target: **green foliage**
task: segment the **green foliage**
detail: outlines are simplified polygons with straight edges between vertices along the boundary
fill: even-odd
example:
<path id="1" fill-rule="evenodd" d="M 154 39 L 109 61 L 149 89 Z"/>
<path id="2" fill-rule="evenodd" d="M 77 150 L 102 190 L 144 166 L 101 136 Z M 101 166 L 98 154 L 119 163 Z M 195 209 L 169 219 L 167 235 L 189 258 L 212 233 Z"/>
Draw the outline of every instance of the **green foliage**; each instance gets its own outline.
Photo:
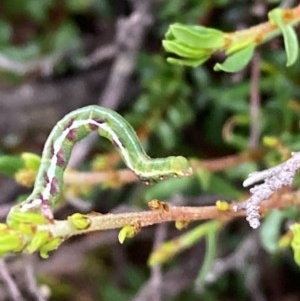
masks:
<path id="1" fill-rule="evenodd" d="M 226 179 L 225 180 L 222 176 L 215 174 L 209 173 L 200 169 L 196 172 L 196 177 L 198 181 L 200 187 L 206 192 L 211 192 L 213 193 L 225 195 L 231 198 L 235 199 L 239 197 L 240 193 L 238 189 L 231 183 Z"/>
<path id="2" fill-rule="evenodd" d="M 256 46 L 260 43 L 270 38 L 275 32 L 263 35 L 262 31 L 261 36 L 257 36 L 255 31 L 242 34 L 237 33 L 235 38 L 233 32 L 231 35 L 214 28 L 176 23 L 173 23 L 165 34 L 165 38 L 162 42 L 164 49 L 176 57 L 168 57 L 167 60 L 170 63 L 194 67 L 198 67 L 207 61 L 217 51 L 226 53 L 227 57 L 223 64 L 217 63 L 214 67 L 214 71 L 236 72 L 240 71 L 248 64 L 252 57 Z M 297 35 L 292 23 L 288 25 L 283 18 L 284 10 L 280 9 L 274 9 L 269 14 L 269 19 L 278 26 L 284 38 L 285 49 L 287 56 L 287 67 L 292 65 L 297 61 L 299 47 Z"/>
<path id="3" fill-rule="evenodd" d="M 118 238 L 119 242 L 122 244 L 124 243 L 127 238 L 133 238 L 135 236 L 136 232 L 136 230 L 134 226 L 128 225 L 129 226 L 125 226 L 119 231 Z"/>
<path id="4" fill-rule="evenodd" d="M 66 0 L 66 5 L 69 10 L 73 12 L 83 13 L 83 12 L 89 8 L 91 8 L 92 4 L 93 4 L 94 0 Z M 104 0 L 103 2 L 105 2 Z"/>
<path id="5" fill-rule="evenodd" d="M 260 231 L 260 235 L 263 247 L 269 252 L 272 253 L 278 250 L 278 242 L 280 237 L 281 231 L 281 227 L 283 220 L 285 216 L 284 215 L 281 211 L 277 210 L 272 210 L 265 219 Z"/>
<path id="6" fill-rule="evenodd" d="M 296 223 L 297 224 L 293 224 L 290 228 L 293 234 L 293 238 L 292 241 L 291 246 L 294 252 L 294 259 L 296 263 L 300 266 L 300 224 Z"/>
<path id="7" fill-rule="evenodd" d="M 201 268 L 195 282 L 196 286 L 202 285 L 215 262 L 217 254 L 217 239 L 220 226 L 220 223 L 210 222 L 210 226 L 208 232 L 207 230 L 206 239 L 206 247 L 205 254 Z"/>
<path id="8" fill-rule="evenodd" d="M 87 1 L 71 0 L 65 1 L 60 5 L 60 1 L 52 0 L 47 0 L 43 1 L 35 0 L 22 1 L 16 0 L 3 0 L 1 3 L 0 32 L 0 51 L 4 56 L 17 62 L 29 63 L 39 59 L 44 56 L 60 53 L 66 50 L 79 45 L 81 34 L 76 23 L 72 19 L 72 14 L 84 11 L 93 6 L 94 0 Z M 9 78 L 7 74 L 11 74 L 5 72 L 2 77 L 6 80 L 11 81 L 21 80 L 22 76 Z M 58 70 L 62 69 L 60 65 L 56 69 Z"/>
<path id="9" fill-rule="evenodd" d="M 284 43 L 287 57 L 287 61 L 286 66 L 288 67 L 294 64 L 296 61 L 298 57 L 299 47 L 298 38 L 295 29 L 290 25 L 285 23 L 283 19 L 283 12 L 285 12 L 281 9 L 277 8 L 269 12 L 269 17 L 280 29 L 284 39 Z"/>
<path id="10" fill-rule="evenodd" d="M 35 154 L 26 152 L 21 154 L 21 157 L 24 163 L 25 167 L 33 170 L 37 171 L 40 165 L 41 161 L 41 157 Z"/>
<path id="11" fill-rule="evenodd" d="M 9 43 L 10 37 L 11 39 L 12 29 L 10 25 L 7 21 L 3 20 L 0 20 L 0 45 L 6 44 Z"/>
<path id="12" fill-rule="evenodd" d="M 18 156 L 6 155 L 0 155 L 0 173 L 8 176 L 12 176 L 19 170 L 25 166 L 25 163 L 23 159 Z"/>
<path id="13" fill-rule="evenodd" d="M 21 171 L 29 172 L 28 178 L 30 178 L 31 172 L 34 173 L 38 170 L 40 163 L 40 158 L 38 155 L 30 153 L 23 153 L 19 156 L 9 155 L 0 155 L 0 173 L 6 175 L 6 176 L 15 177 L 15 179 L 18 174 L 18 172 L 23 172 Z M 26 179 L 26 174 L 25 177 Z"/>
<path id="14" fill-rule="evenodd" d="M 221 224 L 217 221 L 210 221 L 202 224 L 198 226 L 193 229 L 188 231 L 172 240 L 165 242 L 156 250 L 151 254 L 149 259 L 148 264 L 152 266 L 165 263 L 171 259 L 177 254 L 190 247 L 197 243 L 204 238 L 206 238 L 207 248 L 206 256 L 198 280 L 202 281 L 203 277 L 209 272 L 209 268 L 213 262 L 215 258 L 216 252 L 216 235 L 220 228 Z"/>
<path id="15" fill-rule="evenodd" d="M 66 49 L 71 46 L 75 46 L 79 41 L 79 32 L 77 29 L 75 24 L 71 22 L 66 21 L 54 32 L 51 33 L 50 36 L 45 38 L 44 44 L 46 45 L 45 49 L 48 49 L 52 51 L 57 51 Z"/>
<path id="16" fill-rule="evenodd" d="M 145 201 L 149 201 L 156 198 L 163 200 L 168 198 L 175 194 L 185 193 L 189 193 L 190 195 L 193 191 L 197 190 L 197 186 L 195 186 L 195 182 L 188 178 L 176 179 L 177 178 L 173 179 L 169 179 L 155 184 L 145 189 L 145 196 L 144 194 Z"/>
<path id="17" fill-rule="evenodd" d="M 48 11 L 54 5 L 54 1 L 52 0 L 47 0 L 43 1 L 33 0 L 23 1 L 15 0 L 9 1 L 11 0 L 3 0 L 2 5 L 3 11 L 5 11 L 10 15 L 15 17 L 20 16 L 20 14 L 29 16 L 35 20 L 35 21 L 42 22 L 46 20 Z"/>
<path id="18" fill-rule="evenodd" d="M 165 50 L 172 53 L 177 55 L 179 57 L 183 57 L 183 59 L 179 59 L 169 58 L 167 60 L 172 63 L 179 63 L 182 65 L 186 65 L 196 67 L 202 64 L 209 59 L 211 55 L 216 49 L 224 47 L 225 41 L 223 33 L 221 31 L 211 28 L 207 28 L 202 26 L 186 25 L 176 23 L 170 26 L 168 30 L 162 43 Z"/>
<path id="19" fill-rule="evenodd" d="M 162 57 L 157 56 L 141 55 L 139 61 L 141 81 L 143 92 L 134 104 L 130 114 L 126 114 L 126 119 L 136 128 L 141 127 L 145 133 L 153 133 L 154 137 L 150 141 L 150 145 L 156 144 L 153 140 L 159 140 L 159 143 L 163 149 L 170 150 L 175 148 L 179 137 L 182 137 L 182 130 L 193 120 L 195 113 L 189 104 L 188 100 L 191 94 L 191 90 L 188 85 L 185 79 L 185 73 L 182 67 L 166 65 Z M 153 154 L 160 155 L 156 148 L 154 148 Z"/>
<path id="20" fill-rule="evenodd" d="M 224 46 L 225 43 L 223 33 L 220 31 L 215 29 L 203 27 L 204 26 L 187 25 L 183 26 L 182 24 L 175 24 L 177 23 L 171 25 L 168 31 L 165 36 L 166 39 L 165 43 L 169 42 L 173 40 L 175 41 L 174 45 L 179 44 L 185 45 L 188 47 L 198 49 L 196 48 L 203 49 L 216 49 Z"/>
<path id="21" fill-rule="evenodd" d="M 218 63 L 214 66 L 214 70 L 217 71 L 221 71 L 230 72 L 232 73 L 237 72 L 244 68 L 250 61 L 253 55 L 255 47 L 255 45 L 251 44 L 246 47 L 236 52 L 228 57 L 222 64 Z"/>

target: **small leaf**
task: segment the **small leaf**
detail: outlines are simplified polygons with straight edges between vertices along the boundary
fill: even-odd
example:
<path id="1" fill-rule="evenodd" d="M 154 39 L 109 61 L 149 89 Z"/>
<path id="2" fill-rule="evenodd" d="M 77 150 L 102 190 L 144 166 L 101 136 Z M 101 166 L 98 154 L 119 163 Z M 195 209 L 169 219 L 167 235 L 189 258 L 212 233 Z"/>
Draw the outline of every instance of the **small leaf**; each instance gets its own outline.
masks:
<path id="1" fill-rule="evenodd" d="M 199 184 L 200 184 L 202 189 L 205 191 L 206 191 L 210 188 L 211 180 L 211 174 L 208 170 L 199 168 L 201 169 L 198 169 L 196 173 L 196 174 L 198 181 L 199 179 Z"/>
<path id="2" fill-rule="evenodd" d="M 37 231 L 26 248 L 26 250 L 30 253 L 32 253 L 40 249 L 40 247 L 46 243 L 51 240 L 51 234 L 47 231 Z"/>
<path id="3" fill-rule="evenodd" d="M 208 274 L 211 270 L 212 267 L 215 262 L 216 257 L 217 253 L 217 233 L 218 227 L 217 223 L 215 228 L 210 229 L 206 235 L 206 247 L 204 259 L 199 273 L 196 279 L 195 283 L 198 288 L 202 286 Z"/>
<path id="4" fill-rule="evenodd" d="M 63 22 L 61 26 L 58 28 L 56 33 L 54 37 L 53 43 L 52 45 L 54 50 L 57 51 L 76 45 L 79 43 L 79 33 L 78 29 L 74 23 L 70 22 Z"/>
<path id="5" fill-rule="evenodd" d="M 256 45 L 252 44 L 250 45 L 249 45 L 243 49 L 229 56 L 222 64 L 218 63 L 214 66 L 214 70 L 217 71 L 222 71 L 229 72 L 231 73 L 240 71 L 243 68 L 248 64 L 252 57 L 254 52 L 255 46 Z"/>
<path id="6" fill-rule="evenodd" d="M 270 148 L 274 148 L 279 147 L 281 142 L 280 141 L 279 137 L 271 136 L 264 136 L 263 139 L 263 145 L 264 145 Z"/>
<path id="7" fill-rule="evenodd" d="M 217 49 L 223 47 L 225 43 L 223 32 L 215 29 L 201 26 L 191 25 L 185 25 L 177 23 L 170 26 L 170 30 L 175 40 L 188 46 L 193 47 L 199 49 Z"/>
<path id="8" fill-rule="evenodd" d="M 9 231 L 8 233 L 4 234 L 2 233 L 0 237 L 0 254 L 4 254 L 10 252 L 18 252 L 22 250 L 24 246 L 24 243 L 21 237 L 17 232 L 13 231 Z"/>
<path id="9" fill-rule="evenodd" d="M 175 64 L 183 66 L 197 67 L 201 65 L 205 62 L 211 57 L 209 56 L 203 56 L 202 58 L 196 59 L 183 59 L 168 57 L 167 60 L 168 63 Z"/>
<path id="10" fill-rule="evenodd" d="M 123 244 L 126 238 L 132 238 L 138 233 L 140 229 L 139 225 L 133 225 L 135 226 L 130 225 L 126 225 L 128 226 L 125 226 L 120 230 L 118 235 L 118 239 L 121 244 Z"/>
<path id="11" fill-rule="evenodd" d="M 213 221 L 209 221 L 204 223 L 185 233 L 169 241 L 165 242 L 157 249 L 151 254 L 148 260 L 148 265 L 152 266 L 164 263 L 172 258 L 177 254 L 199 242 L 202 238 L 209 234 L 216 233 L 219 229 L 221 225 L 219 221 Z"/>
<path id="12" fill-rule="evenodd" d="M 18 156 L 14 156 L 2 155 L 4 156 L 0 156 L 0 173 L 5 175 L 8 176 L 12 176 L 19 170 L 24 167 L 24 161 Z"/>
<path id="13" fill-rule="evenodd" d="M 173 53 L 179 56 L 181 56 L 185 58 L 199 59 L 200 58 L 207 55 L 207 51 L 190 47 L 180 43 L 176 41 L 163 40 L 162 43 L 163 46 L 166 51 L 169 52 Z"/>
<path id="14" fill-rule="evenodd" d="M 31 228 L 31 232 L 34 231 L 34 225 L 39 225 L 46 224 L 47 222 L 46 218 L 40 213 L 32 212 L 22 212 L 16 207 L 11 210 L 7 218 L 7 224 L 13 228 L 22 229 L 24 230 L 28 228 L 25 226 L 30 226 Z"/>
<path id="15" fill-rule="evenodd" d="M 283 33 L 284 41 L 287 57 L 287 61 L 286 66 L 288 67 L 294 64 L 296 61 L 298 57 L 299 46 L 298 39 L 297 35 L 294 28 L 292 26 L 288 25 L 287 25 Z"/>
<path id="16" fill-rule="evenodd" d="M 29 188 L 32 187 L 35 181 L 36 177 L 36 171 L 35 171 L 31 169 L 23 168 L 25 169 L 21 169 L 17 172 L 16 173 L 14 177 L 17 183 L 24 186 Z"/>
<path id="17" fill-rule="evenodd" d="M 54 237 L 56 238 L 53 238 L 49 241 L 44 244 L 40 247 L 40 256 L 45 259 L 49 257 L 48 253 L 58 248 L 58 247 L 63 241 L 63 239 L 59 237 Z"/>
<path id="18" fill-rule="evenodd" d="M 294 223 L 290 228 L 293 234 L 293 238 L 291 244 L 291 246 L 294 252 L 294 259 L 296 263 L 300 266 L 300 224 L 298 223 Z"/>
<path id="19" fill-rule="evenodd" d="M 283 13 L 282 9 L 277 8 L 269 12 L 269 16 L 270 20 L 274 22 L 280 29 L 283 35 L 285 48 L 287 56 L 287 61 L 286 66 L 290 66 L 294 64 L 297 59 L 298 55 L 299 48 L 299 44 L 298 40 L 297 35 L 294 28 L 290 25 L 285 23 L 282 17 Z"/>
<path id="20" fill-rule="evenodd" d="M 24 160 L 25 166 L 26 168 L 31 169 L 37 171 L 40 165 L 41 161 L 41 157 L 38 155 L 33 153 L 25 152 L 21 154 L 21 158 Z"/>
<path id="21" fill-rule="evenodd" d="M 275 252 L 278 248 L 278 244 L 280 233 L 282 221 L 284 217 L 284 215 L 282 211 L 276 210 L 272 210 L 267 216 L 265 219 L 260 231 L 260 235 L 262 243 L 264 249 L 271 253 Z"/>

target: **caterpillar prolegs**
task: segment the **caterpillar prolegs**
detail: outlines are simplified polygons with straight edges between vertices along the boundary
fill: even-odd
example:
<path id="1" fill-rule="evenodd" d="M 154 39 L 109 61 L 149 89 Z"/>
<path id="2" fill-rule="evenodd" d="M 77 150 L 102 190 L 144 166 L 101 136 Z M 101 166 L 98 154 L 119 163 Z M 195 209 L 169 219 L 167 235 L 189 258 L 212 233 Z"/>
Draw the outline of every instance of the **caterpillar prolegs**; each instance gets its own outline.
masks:
<path id="1" fill-rule="evenodd" d="M 39 169 L 33 191 L 25 201 L 20 204 L 13 207 L 10 213 L 20 211 L 21 212 L 36 212 L 40 213 L 49 220 L 53 219 L 52 213 L 52 209 L 55 205 L 62 189 L 63 183 L 63 174 L 69 160 L 74 144 L 88 135 L 91 131 L 97 131 L 99 135 L 109 139 L 119 152 L 126 166 L 130 169 L 143 181 L 154 181 L 172 176 L 186 176 L 191 174 L 192 170 L 187 159 L 181 156 L 174 156 L 152 159 L 145 152 L 135 132 L 129 123 L 117 113 L 107 108 L 93 105 L 74 110 L 58 122 L 51 132 L 45 144 Z M 7 219 L 8 224 L 10 220 L 10 214 Z"/>

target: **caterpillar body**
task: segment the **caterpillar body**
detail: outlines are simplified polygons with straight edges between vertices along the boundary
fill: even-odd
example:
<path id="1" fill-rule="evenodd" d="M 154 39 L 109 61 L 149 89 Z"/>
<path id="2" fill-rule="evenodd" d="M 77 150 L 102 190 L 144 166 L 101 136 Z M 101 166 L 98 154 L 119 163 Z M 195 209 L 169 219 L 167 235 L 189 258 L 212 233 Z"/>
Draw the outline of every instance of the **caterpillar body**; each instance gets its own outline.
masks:
<path id="1" fill-rule="evenodd" d="M 189 176 L 192 172 L 191 168 L 187 159 L 181 156 L 172 156 L 164 158 L 158 158 L 152 159 L 146 154 L 135 132 L 129 123 L 117 113 L 107 108 L 93 105 L 74 110 L 58 122 L 51 132 L 45 144 L 40 165 L 36 179 L 33 191 L 25 201 L 20 204 L 13 207 L 10 212 L 20 211 L 23 212 L 30 211 L 39 212 L 49 220 L 53 220 L 52 210 L 55 206 L 63 186 L 63 175 L 75 143 L 87 136 L 91 131 L 97 131 L 99 135 L 110 140 L 120 154 L 126 166 L 134 172 L 141 180 L 150 182 L 172 176 Z"/>

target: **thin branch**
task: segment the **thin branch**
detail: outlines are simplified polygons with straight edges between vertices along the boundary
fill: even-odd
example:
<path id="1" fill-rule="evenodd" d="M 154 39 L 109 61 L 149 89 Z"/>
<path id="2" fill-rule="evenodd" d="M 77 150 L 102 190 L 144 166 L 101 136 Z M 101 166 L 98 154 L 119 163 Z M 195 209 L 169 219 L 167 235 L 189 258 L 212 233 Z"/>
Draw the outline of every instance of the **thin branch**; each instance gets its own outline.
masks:
<path id="1" fill-rule="evenodd" d="M 55 237 L 67 237 L 94 231 L 115 229 L 124 227 L 130 225 L 134 226 L 145 227 L 165 222 L 178 221 L 185 221 L 190 222 L 198 220 L 213 219 L 225 219 L 230 217 L 243 215 L 243 212 L 235 212 L 232 210 L 225 212 L 220 211 L 214 206 L 195 207 L 181 206 L 168 206 L 168 209 L 162 210 L 156 210 L 136 212 L 98 215 L 95 213 L 86 216 L 90 219 L 90 225 L 88 229 L 80 230 L 74 229 L 74 226 L 69 222 L 64 220 L 60 221 L 56 220 L 50 224 L 38 226 L 38 230 L 41 231 L 45 230 L 50 232 Z"/>
<path id="2" fill-rule="evenodd" d="M 250 257 L 257 253 L 259 246 L 256 232 L 251 232 L 240 244 L 238 248 L 234 252 L 224 258 L 220 258 L 216 259 L 210 271 L 206 276 L 205 280 L 201 284 L 199 283 L 196 288 L 198 292 L 202 292 L 206 285 L 214 283 L 226 273 L 233 270 L 239 270 L 243 268 L 248 261 Z"/>
<path id="3" fill-rule="evenodd" d="M 87 212 L 91 211 L 93 205 L 85 200 L 83 200 L 74 196 L 66 196 L 66 200 L 68 204 L 75 208 L 75 209 L 80 211 L 81 212 Z"/>
<path id="4" fill-rule="evenodd" d="M 239 154 L 231 155 L 219 158 L 216 158 L 204 160 L 191 159 L 190 162 L 194 170 L 201 169 L 205 168 L 206 169 L 212 172 L 215 172 L 224 170 L 228 168 L 233 167 L 245 162 L 254 161 L 256 162 L 262 159 L 266 152 L 266 149 L 260 148 L 255 148 L 257 149 L 249 150 L 247 151 Z"/>
<path id="5" fill-rule="evenodd" d="M 198 246 L 189 251 L 182 259 L 179 263 L 175 265 L 167 271 L 163 272 L 162 279 L 163 279 L 162 286 L 162 300 L 172 300 L 177 297 L 184 290 L 189 287 L 191 283 L 195 278 L 198 272 L 199 268 L 197 263 L 199 254 L 204 251 L 201 245 Z M 153 295 L 152 284 L 151 280 L 146 281 L 131 301 L 153 301 Z"/>
<path id="6" fill-rule="evenodd" d="M 4 259 L 1 259 L 0 262 L 0 275 L 7 288 L 8 288 L 11 300 L 16 301 L 25 301 L 20 292 L 16 283 L 10 274 L 7 267 L 5 262 Z"/>
<path id="7" fill-rule="evenodd" d="M 25 261 L 24 272 L 25 270 L 25 279 L 27 284 L 26 286 L 27 288 L 34 297 L 36 301 L 46 301 L 46 298 L 42 295 L 38 286 L 35 274 L 35 272 L 33 264 L 33 260 L 32 256 L 27 256 L 27 257 Z"/>
<path id="8" fill-rule="evenodd" d="M 246 29 L 228 33 L 225 34 L 226 43 L 225 48 L 228 48 L 233 45 L 242 43 L 240 41 L 255 41 L 258 45 L 269 40 L 280 33 L 280 32 L 277 26 L 271 22 L 265 22 Z M 287 24 L 294 24 L 300 22 L 300 4 L 294 8 L 288 9 L 284 9 L 283 16 L 283 21 Z"/>
<path id="9" fill-rule="evenodd" d="M 260 94 L 259 90 L 260 74 L 260 56 L 258 52 L 255 52 L 255 53 L 252 60 L 251 69 L 251 73 L 250 102 L 250 111 L 251 123 L 250 128 L 249 147 L 252 149 L 256 147 L 257 147 L 259 141 L 260 131 L 260 122 L 259 118 L 260 104 Z"/>
<path id="10" fill-rule="evenodd" d="M 212 219 L 218 219 L 225 222 L 237 217 L 243 216 L 248 213 L 241 210 L 235 210 L 238 205 L 234 204 L 229 206 L 228 211 L 221 211 L 215 206 L 190 207 L 188 206 L 174 206 L 168 205 L 164 206 L 163 210 L 159 209 L 155 210 L 135 212 L 110 214 L 112 213 L 101 215 L 103 214 L 92 213 L 85 216 L 90 220 L 89 228 L 81 230 L 75 229 L 73 225 L 67 220 L 55 220 L 52 224 L 38 225 L 38 231 L 48 231 L 55 237 L 68 237 L 89 232 L 121 228 L 129 225 L 141 228 L 166 222 L 184 221 L 188 223 L 191 222 Z M 262 206 L 261 211 L 266 212 L 273 208 L 283 208 L 292 205 L 300 204 L 300 192 L 294 192 L 284 190 L 274 193 Z"/>
<path id="11" fill-rule="evenodd" d="M 149 281 L 153 284 L 151 289 L 153 293 L 153 301 L 161 301 L 162 299 L 162 288 L 163 278 L 161 266 L 160 264 L 151 267 L 151 273 Z M 157 249 L 163 242 L 166 238 L 167 234 L 167 229 L 166 225 L 159 225 L 156 229 L 155 238 L 153 246 L 153 250 Z"/>
<path id="12" fill-rule="evenodd" d="M 54 67 L 65 55 L 68 50 L 67 51 L 55 53 L 50 56 L 45 57 L 27 62 L 23 62 L 14 60 L 8 57 L 7 57 L 0 53 L 0 69 L 3 70 L 12 72 L 19 75 L 25 75 L 32 72 L 39 72 L 43 76 L 48 76 L 52 74 Z"/>
<path id="13" fill-rule="evenodd" d="M 107 46 L 102 46 L 96 49 L 87 57 L 80 59 L 78 63 L 79 67 L 83 69 L 87 69 L 99 64 L 100 63 L 107 60 L 112 58 L 116 55 L 117 51 L 117 47 L 114 45 L 105 45 Z"/>
<path id="14" fill-rule="evenodd" d="M 258 300 L 262 301 L 266 300 L 262 292 L 261 293 L 261 288 L 258 282 L 259 280 L 259 269 L 257 265 L 257 259 L 259 255 L 260 249 L 260 240 L 257 232 L 251 232 L 240 244 L 238 248 L 232 253 L 224 258 L 216 259 L 210 271 L 207 275 L 205 280 L 201 284 L 197 283 L 196 289 L 199 293 L 203 292 L 206 286 L 210 284 L 216 283 L 225 273 L 232 271 L 238 271 L 243 270 L 245 271 L 246 285 L 249 292 L 250 297 L 252 297 L 252 300 Z"/>

